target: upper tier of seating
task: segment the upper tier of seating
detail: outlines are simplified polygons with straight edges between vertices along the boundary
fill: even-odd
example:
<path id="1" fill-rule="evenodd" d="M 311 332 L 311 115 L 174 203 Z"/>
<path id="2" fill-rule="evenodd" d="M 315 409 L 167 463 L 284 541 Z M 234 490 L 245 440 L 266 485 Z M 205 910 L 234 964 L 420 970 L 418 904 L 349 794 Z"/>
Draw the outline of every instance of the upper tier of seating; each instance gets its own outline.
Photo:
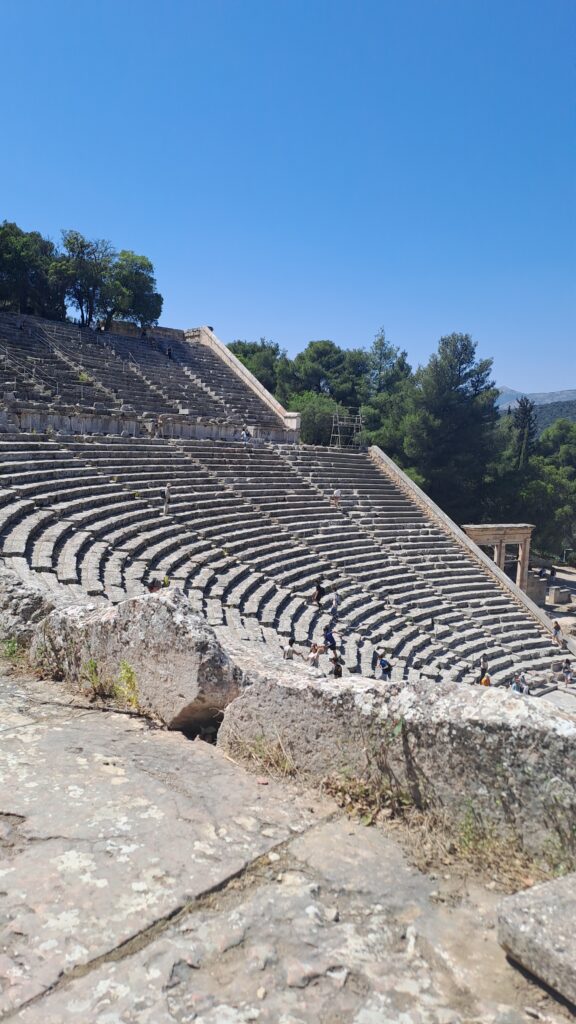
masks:
<path id="1" fill-rule="evenodd" d="M 317 580 L 341 596 L 337 625 L 347 671 L 372 672 L 375 645 L 384 645 L 396 661 L 396 673 L 408 679 L 415 673 L 459 680 L 472 678 L 481 654 L 488 653 L 493 680 L 504 681 L 515 667 L 524 667 L 543 679 L 559 655 L 545 629 L 479 559 L 475 560 L 445 525 L 421 508 L 369 454 L 328 449 L 245 445 L 239 442 L 67 436 L 55 439 L 6 434 L 0 437 L 0 535 L 3 556 L 24 569 L 45 574 L 47 585 L 66 585 L 79 595 L 114 601 L 143 592 L 151 579 L 167 577 L 182 586 L 215 627 L 268 643 L 278 650 L 289 635 L 302 645 L 318 638 L 331 619 L 328 599 L 318 608 L 308 598 Z M 342 490 L 341 505 L 335 508 L 328 499 L 335 486 Z M 163 515 L 164 487 L 171 482 L 169 514 Z"/>
<path id="2" fill-rule="evenodd" d="M 97 402 L 103 410 L 114 411 L 128 404 L 138 413 L 172 414 L 185 413 L 190 417 L 231 422 L 239 427 L 254 425 L 278 428 L 283 423 L 270 407 L 210 348 L 200 340 L 190 342 L 186 340 L 183 332 L 174 332 L 170 341 L 152 334 L 141 338 L 91 330 L 70 324 L 0 313 L 0 396 L 13 396 L 22 402 L 57 408 L 72 406 L 93 409 Z"/>

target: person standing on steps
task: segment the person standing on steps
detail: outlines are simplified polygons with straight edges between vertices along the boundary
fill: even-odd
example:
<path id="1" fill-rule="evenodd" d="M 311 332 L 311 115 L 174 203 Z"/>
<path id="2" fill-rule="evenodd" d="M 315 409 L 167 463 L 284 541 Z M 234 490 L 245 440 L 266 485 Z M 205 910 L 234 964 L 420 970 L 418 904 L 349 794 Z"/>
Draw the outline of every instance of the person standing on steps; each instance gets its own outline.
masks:
<path id="1" fill-rule="evenodd" d="M 163 515 L 168 515 L 171 499 L 171 486 L 170 482 L 167 482 L 165 487 L 164 494 L 164 500 Z"/>
<path id="2" fill-rule="evenodd" d="M 341 489 L 338 487 L 334 489 L 334 490 L 330 498 L 330 503 L 333 507 L 338 508 L 340 507 L 341 497 Z"/>
<path id="3" fill-rule="evenodd" d="M 386 652 L 383 648 L 382 650 L 377 651 L 377 663 L 381 673 L 381 679 L 390 682 L 392 666 L 386 656 Z"/>
<path id="4" fill-rule="evenodd" d="M 560 647 L 562 647 L 561 634 L 561 629 L 559 625 L 558 621 L 555 620 L 553 624 L 553 641 Z"/>
<path id="5" fill-rule="evenodd" d="M 325 590 L 320 581 L 316 581 L 315 588 L 311 596 L 311 603 L 317 605 L 320 609 L 322 599 L 325 594 Z"/>
<path id="6" fill-rule="evenodd" d="M 293 661 L 296 656 L 302 658 L 302 654 L 294 649 L 295 640 L 292 636 L 288 641 L 287 645 L 283 649 L 283 660 Z"/>
<path id="7" fill-rule="evenodd" d="M 342 662 L 340 658 L 335 651 L 333 657 L 330 659 L 332 664 L 332 675 L 336 678 L 341 678 L 343 669 Z"/>
<path id="8" fill-rule="evenodd" d="M 309 653 L 306 660 L 311 668 L 318 669 L 319 667 L 319 658 L 320 650 L 317 644 L 314 641 L 311 645 Z"/>
<path id="9" fill-rule="evenodd" d="M 329 626 L 325 626 L 323 632 L 323 645 L 325 650 L 329 649 L 331 651 L 335 653 L 337 648 L 336 640 L 332 631 Z"/>
<path id="10" fill-rule="evenodd" d="M 335 621 L 338 615 L 338 610 L 340 603 L 340 597 L 335 587 L 330 598 L 330 604 L 329 613 Z"/>
<path id="11" fill-rule="evenodd" d="M 488 658 L 485 652 L 481 657 L 479 665 L 479 672 L 478 683 L 481 683 L 483 677 L 487 674 L 488 670 Z"/>

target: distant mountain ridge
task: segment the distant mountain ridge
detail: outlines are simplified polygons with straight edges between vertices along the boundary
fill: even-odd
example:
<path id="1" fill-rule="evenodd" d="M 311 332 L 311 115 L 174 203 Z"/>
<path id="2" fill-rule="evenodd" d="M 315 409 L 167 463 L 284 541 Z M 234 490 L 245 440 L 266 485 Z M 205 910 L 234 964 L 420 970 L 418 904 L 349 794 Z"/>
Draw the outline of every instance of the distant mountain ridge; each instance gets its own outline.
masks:
<path id="1" fill-rule="evenodd" d="M 521 397 L 527 397 L 537 405 L 546 405 L 551 403 L 566 402 L 576 402 L 576 388 L 552 392 L 526 393 L 504 386 L 499 391 L 499 395 L 496 401 L 497 406 L 500 410 L 504 410 L 510 405 L 513 409 Z"/>

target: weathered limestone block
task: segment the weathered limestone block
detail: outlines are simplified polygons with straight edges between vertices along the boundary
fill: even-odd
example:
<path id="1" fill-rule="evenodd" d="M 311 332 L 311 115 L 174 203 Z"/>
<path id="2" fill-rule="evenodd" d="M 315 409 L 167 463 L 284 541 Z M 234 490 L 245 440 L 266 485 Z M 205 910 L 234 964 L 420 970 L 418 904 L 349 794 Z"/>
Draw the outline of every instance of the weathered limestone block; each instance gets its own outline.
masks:
<path id="1" fill-rule="evenodd" d="M 563 878 L 537 886 L 504 899 L 500 905 L 498 919 L 498 937 L 501 944 L 509 955 L 522 966 L 571 1002 L 576 1005 L 576 873 Z"/>
<path id="2" fill-rule="evenodd" d="M 506 692 L 424 682 L 417 686 L 383 684 L 356 677 L 343 680 L 310 680 L 293 671 L 289 679 L 285 673 L 254 684 L 226 709 L 217 744 L 237 755 L 254 743 L 261 749 L 279 743 L 299 773 L 317 782 L 335 773 L 345 778 L 380 778 L 400 787 L 416 804 L 441 808 L 456 829 L 465 829 L 468 836 L 496 833 L 511 838 L 531 854 L 543 854 L 555 864 L 570 862 L 570 837 L 576 827 L 576 718 L 537 699 L 520 702 Z"/>
<path id="3" fill-rule="evenodd" d="M 95 689 L 131 685 L 138 707 L 145 712 L 151 712 L 171 728 L 181 729 L 215 720 L 213 716 L 238 695 L 243 684 L 242 673 L 224 651 L 204 619 L 193 612 L 185 596 L 177 588 L 124 601 L 113 607 L 77 606 L 52 613 L 38 629 L 31 651 L 32 663 L 48 675 L 82 687 Z"/>
<path id="4" fill-rule="evenodd" d="M 15 639 L 22 645 L 29 644 L 38 623 L 54 609 L 55 603 L 38 582 L 31 578 L 27 583 L 0 560 L 0 641 Z"/>

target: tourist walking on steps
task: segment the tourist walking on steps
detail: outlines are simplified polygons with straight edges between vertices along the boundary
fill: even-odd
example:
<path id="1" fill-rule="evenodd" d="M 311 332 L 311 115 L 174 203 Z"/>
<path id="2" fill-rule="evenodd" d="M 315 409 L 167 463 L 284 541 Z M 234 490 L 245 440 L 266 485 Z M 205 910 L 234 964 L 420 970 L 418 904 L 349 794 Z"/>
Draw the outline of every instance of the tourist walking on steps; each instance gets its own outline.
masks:
<path id="1" fill-rule="evenodd" d="M 164 494 L 164 498 L 163 515 L 168 515 L 171 499 L 171 486 L 170 482 L 167 482 L 165 487 Z"/>
<path id="2" fill-rule="evenodd" d="M 243 429 L 241 433 L 241 440 L 244 446 L 245 447 L 246 447 L 248 443 L 249 435 L 245 428 Z"/>
<path id="3" fill-rule="evenodd" d="M 554 621 L 553 626 L 553 641 L 560 647 L 562 647 L 561 632 L 562 632 L 560 627 L 558 621 Z"/>
<path id="4" fill-rule="evenodd" d="M 320 581 L 317 581 L 313 592 L 311 596 L 311 603 L 321 607 L 321 601 L 325 594 L 325 590 Z"/>
<path id="5" fill-rule="evenodd" d="M 331 595 L 330 599 L 330 603 L 329 612 L 333 619 L 336 619 L 338 615 L 338 610 L 340 603 L 340 597 L 336 589 L 334 589 Z"/>
<path id="6" fill-rule="evenodd" d="M 341 496 L 341 489 L 338 487 L 334 489 L 334 490 L 330 498 L 330 504 L 336 508 L 340 508 Z"/>

